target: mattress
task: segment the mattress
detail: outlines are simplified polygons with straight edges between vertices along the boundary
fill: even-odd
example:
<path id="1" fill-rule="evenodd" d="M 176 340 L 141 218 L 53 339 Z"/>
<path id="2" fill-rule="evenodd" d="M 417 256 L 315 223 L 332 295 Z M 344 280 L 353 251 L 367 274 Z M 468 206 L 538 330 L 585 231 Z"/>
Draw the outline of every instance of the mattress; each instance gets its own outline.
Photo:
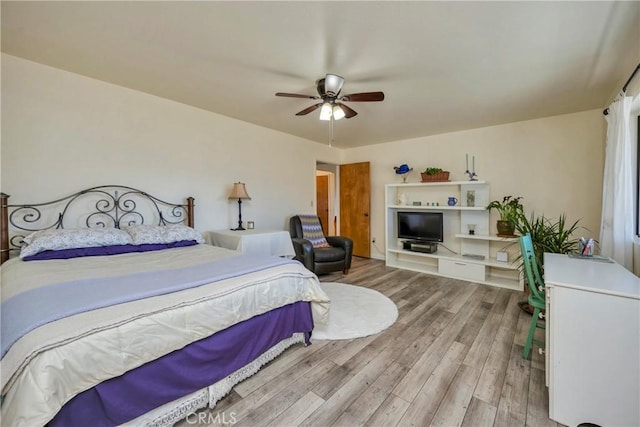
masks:
<path id="1" fill-rule="evenodd" d="M 310 302 L 314 322 L 326 322 L 329 300 L 320 287 L 317 277 L 293 261 L 246 273 L 226 276 L 177 291 L 124 302 L 66 316 L 34 328 L 13 343 L 2 358 L 2 425 L 27 425 L 46 424 L 73 397 L 100 384 L 246 320 L 278 308 L 301 301 Z M 238 253 L 206 244 L 151 252 L 71 259 L 26 262 L 14 258 L 2 265 L 2 296 L 3 304 L 14 295 L 70 281 L 94 279 L 109 283 L 141 273 L 155 272 L 161 275 L 169 275 L 179 269 L 196 269 L 210 263 L 231 261 L 232 257 L 242 257 Z"/>

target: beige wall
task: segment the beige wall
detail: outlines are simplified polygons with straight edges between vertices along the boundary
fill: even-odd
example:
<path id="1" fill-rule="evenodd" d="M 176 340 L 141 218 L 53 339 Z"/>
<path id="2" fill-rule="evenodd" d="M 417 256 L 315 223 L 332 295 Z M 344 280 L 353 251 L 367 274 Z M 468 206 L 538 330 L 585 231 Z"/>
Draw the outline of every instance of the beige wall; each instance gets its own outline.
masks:
<path id="1" fill-rule="evenodd" d="M 570 221 L 581 219 L 581 224 L 589 229 L 583 234 L 598 237 L 601 203 L 605 123 L 600 109 L 578 113 L 389 143 L 347 150 L 344 162 L 371 161 L 372 203 L 371 209 L 372 235 L 379 242 L 372 246 L 372 257 L 382 258 L 384 245 L 384 187 L 386 183 L 401 182 L 392 167 L 406 162 L 415 169 L 409 175 L 409 182 L 420 182 L 419 171 L 429 167 L 440 167 L 451 172 L 450 180 L 465 180 L 465 153 L 475 157 L 476 172 L 480 179 L 491 183 L 491 199 L 500 199 L 506 195 L 524 196 L 523 203 L 527 212 L 535 211 L 554 218 L 565 212 Z M 491 223 L 498 217 L 494 211 Z"/>
<path id="2" fill-rule="evenodd" d="M 340 163 L 343 151 L 286 134 L 246 123 L 189 106 L 3 54 L 2 59 L 2 108 L 1 189 L 12 196 L 9 202 L 20 203 L 43 201 L 58 197 L 92 186 L 106 184 L 122 184 L 140 188 L 168 201 L 178 201 L 189 195 L 196 198 L 196 228 L 202 230 L 227 227 L 237 224 L 237 204 L 226 198 L 234 181 L 244 181 L 252 200 L 243 202 L 243 221 L 254 220 L 258 228 L 288 229 L 288 217 L 294 213 L 315 212 L 315 170 L 317 161 Z"/>
<path id="3" fill-rule="evenodd" d="M 243 203 L 243 219 L 255 221 L 257 227 L 284 229 L 292 213 L 314 212 L 316 161 L 334 164 L 370 161 L 372 178 L 371 237 L 378 239 L 371 251 L 373 257 L 382 258 L 384 245 L 383 184 L 402 180 L 393 172 L 393 166 L 408 162 L 414 168 L 409 181 L 418 182 L 420 169 L 435 165 L 451 171 L 451 179 L 464 179 L 465 153 L 475 157 L 476 171 L 481 179 L 490 182 L 493 199 L 510 194 L 523 196 L 526 209 L 555 216 L 564 211 L 572 221 L 582 217 L 582 224 L 592 230 L 584 234 L 597 236 L 599 228 L 605 123 L 600 110 L 591 111 L 345 150 L 341 150 L 222 116 L 189 106 L 2 54 L 2 108 L 1 187 L 16 203 L 50 199 L 88 186 L 116 183 L 142 188 L 170 200 L 178 200 L 188 195 L 196 197 L 196 226 L 201 230 L 231 227 L 237 220 L 237 204 L 226 200 L 233 181 L 244 181 L 253 200 Z"/>

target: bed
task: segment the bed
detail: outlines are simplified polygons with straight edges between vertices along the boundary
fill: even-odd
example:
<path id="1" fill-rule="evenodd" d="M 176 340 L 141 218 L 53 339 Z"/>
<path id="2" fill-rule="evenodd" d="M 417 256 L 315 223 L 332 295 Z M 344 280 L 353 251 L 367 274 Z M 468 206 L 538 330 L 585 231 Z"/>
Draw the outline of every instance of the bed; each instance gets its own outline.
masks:
<path id="1" fill-rule="evenodd" d="M 319 286 L 318 278 L 296 261 L 275 257 L 249 256 L 205 244 L 194 226 L 194 199 L 189 197 L 186 204 L 167 203 L 145 192 L 126 186 L 97 186 L 48 203 L 10 206 L 7 195 L 0 195 L 0 244 L 2 267 L 1 351 L 2 425 L 171 425 L 202 407 L 212 407 L 236 385 L 293 344 L 308 344 L 314 323 L 327 321 L 329 299 Z M 20 256 L 8 256 L 12 250 L 20 250 Z"/>

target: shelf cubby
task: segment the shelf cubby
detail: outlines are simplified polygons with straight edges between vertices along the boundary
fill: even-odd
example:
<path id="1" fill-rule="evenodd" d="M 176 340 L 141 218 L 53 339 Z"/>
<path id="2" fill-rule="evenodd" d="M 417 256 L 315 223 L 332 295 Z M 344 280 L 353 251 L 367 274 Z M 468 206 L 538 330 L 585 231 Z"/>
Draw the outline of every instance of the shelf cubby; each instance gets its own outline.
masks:
<path id="1" fill-rule="evenodd" d="M 385 188 L 385 259 L 388 266 L 440 276 L 456 278 L 473 282 L 517 290 L 523 290 L 523 284 L 517 263 L 498 261 L 491 245 L 505 244 L 499 250 L 510 247 L 517 242 L 517 237 L 501 237 L 490 233 L 489 214 L 485 207 L 489 202 L 490 185 L 485 181 L 446 181 L 448 182 L 387 184 Z M 440 246 L 446 248 L 435 253 L 424 253 L 402 249 L 402 240 L 397 237 L 397 211 L 443 211 L 444 229 L 444 240 Z M 473 206 L 467 204 L 469 191 L 474 193 Z M 468 224 L 475 224 L 475 235 L 468 234 Z M 457 198 L 457 203 L 450 207 L 447 202 L 450 197 Z M 462 254 L 482 255 L 482 259 L 463 256 Z M 406 203 L 399 203 L 401 199 Z"/>

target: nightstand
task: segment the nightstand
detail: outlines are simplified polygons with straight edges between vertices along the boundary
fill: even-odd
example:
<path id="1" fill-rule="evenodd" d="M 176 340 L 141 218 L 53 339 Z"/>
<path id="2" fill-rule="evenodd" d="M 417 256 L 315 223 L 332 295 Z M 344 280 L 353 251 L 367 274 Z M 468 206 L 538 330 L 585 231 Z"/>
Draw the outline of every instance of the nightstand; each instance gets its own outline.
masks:
<path id="1" fill-rule="evenodd" d="M 206 240 L 214 245 L 241 252 L 245 254 L 268 255 L 286 257 L 292 257 L 295 255 L 290 235 L 287 231 L 252 229 L 248 230 L 219 230 L 209 231 L 205 233 Z"/>

